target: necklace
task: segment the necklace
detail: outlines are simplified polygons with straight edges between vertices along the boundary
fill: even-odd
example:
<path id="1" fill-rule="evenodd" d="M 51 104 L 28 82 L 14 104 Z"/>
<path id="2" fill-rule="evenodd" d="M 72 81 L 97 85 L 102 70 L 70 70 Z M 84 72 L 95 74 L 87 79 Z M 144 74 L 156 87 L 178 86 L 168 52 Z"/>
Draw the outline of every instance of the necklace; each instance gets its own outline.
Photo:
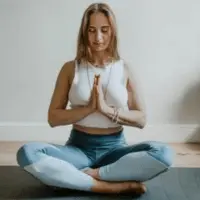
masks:
<path id="1" fill-rule="evenodd" d="M 102 67 L 107 65 L 113 62 L 113 59 L 110 57 L 108 57 L 106 61 L 104 63 L 100 65 L 95 63 L 94 60 L 90 59 L 89 58 L 88 63 L 96 67 L 101 66 L 102 66 Z"/>
<path id="2" fill-rule="evenodd" d="M 111 65 L 112 64 L 109 69 L 109 74 L 108 79 L 104 93 L 104 100 L 106 100 L 107 91 L 110 80 L 111 74 L 113 63 L 112 61 Z M 87 76 L 90 88 L 92 91 L 92 85 L 90 81 L 89 74 L 89 68 L 87 63 Z M 96 74 L 97 76 L 100 75 L 102 75 L 98 73 L 98 74 L 95 72 L 95 76 Z"/>

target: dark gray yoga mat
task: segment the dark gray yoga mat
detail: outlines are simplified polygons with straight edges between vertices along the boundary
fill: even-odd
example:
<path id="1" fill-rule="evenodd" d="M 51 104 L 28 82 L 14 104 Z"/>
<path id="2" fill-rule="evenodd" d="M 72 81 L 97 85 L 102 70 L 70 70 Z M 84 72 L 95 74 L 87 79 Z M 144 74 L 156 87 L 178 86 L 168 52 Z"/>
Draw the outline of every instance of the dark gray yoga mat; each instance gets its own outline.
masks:
<path id="1" fill-rule="evenodd" d="M 148 189 L 147 193 L 139 197 L 134 196 L 129 194 L 125 195 L 111 195 L 93 194 L 85 192 L 72 191 L 68 190 L 61 191 L 57 191 L 47 187 L 42 184 L 37 180 L 16 166 L 0 166 L 0 199 L 5 200 L 19 200 L 17 199 L 30 200 L 36 199 L 45 200 L 63 200 L 65 199 L 70 200 L 74 199 L 81 200 L 112 200 L 110 199 L 121 200 L 125 199 L 128 200 L 136 199 L 145 200 L 200 200 L 200 168 L 172 168 L 167 172 L 147 182 L 146 183 Z"/>

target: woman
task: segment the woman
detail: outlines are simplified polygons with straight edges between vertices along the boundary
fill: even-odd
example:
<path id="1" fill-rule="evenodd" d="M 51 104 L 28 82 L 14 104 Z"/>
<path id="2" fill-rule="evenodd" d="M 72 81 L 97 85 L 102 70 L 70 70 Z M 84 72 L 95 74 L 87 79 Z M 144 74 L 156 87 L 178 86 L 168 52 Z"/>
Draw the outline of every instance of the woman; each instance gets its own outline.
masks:
<path id="1" fill-rule="evenodd" d="M 132 145 L 127 144 L 124 137 L 123 126 L 130 126 L 142 129 L 145 125 L 145 114 L 138 97 L 133 77 L 131 77 L 126 64 L 120 57 L 118 51 L 116 26 L 115 17 L 112 11 L 108 5 L 101 3 L 96 3 L 89 6 L 86 10 L 83 16 L 78 39 L 77 55 L 73 61 L 66 62 L 59 72 L 49 108 L 48 117 L 48 121 L 51 127 L 68 125 L 72 125 L 72 129 L 68 140 L 64 146 L 60 145 L 38 142 L 31 142 L 24 145 L 17 151 L 17 159 L 18 163 L 22 168 L 45 184 L 54 187 L 104 193 L 116 193 L 131 192 L 142 194 L 146 191 L 144 182 L 151 179 L 168 170 L 172 163 L 172 150 L 166 145 L 159 142 L 143 142 L 138 144 Z M 71 103 L 71 108 L 66 108 L 69 102 Z"/>

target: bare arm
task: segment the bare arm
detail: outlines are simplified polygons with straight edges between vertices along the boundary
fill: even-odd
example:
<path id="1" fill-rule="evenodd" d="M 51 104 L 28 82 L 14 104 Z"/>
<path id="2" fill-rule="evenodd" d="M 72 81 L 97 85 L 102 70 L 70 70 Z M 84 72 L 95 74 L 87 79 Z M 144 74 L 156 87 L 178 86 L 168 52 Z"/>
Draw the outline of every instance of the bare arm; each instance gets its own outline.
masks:
<path id="1" fill-rule="evenodd" d="M 74 76 L 74 63 L 75 62 L 71 61 L 64 64 L 59 73 L 57 79 L 53 94 L 51 100 L 48 112 L 48 122 L 51 127 L 53 127 L 63 125 L 67 125 L 72 124 L 82 119 L 94 111 L 90 106 L 85 107 L 81 107 L 70 109 L 66 109 L 66 107 L 68 103 L 68 95 L 70 88 L 70 86 Z"/>
<path id="2" fill-rule="evenodd" d="M 129 110 L 126 110 L 120 109 L 118 112 L 117 122 L 115 123 L 118 123 L 122 125 L 131 126 L 139 128 L 144 128 L 146 121 L 145 113 L 142 101 L 141 101 L 136 81 L 135 81 L 133 75 L 132 77 L 127 79 L 127 86 L 126 86 L 128 94 L 128 106 Z M 106 107 L 108 108 L 104 109 L 104 114 L 112 120 L 115 114 L 114 111 L 114 109 L 110 107 Z M 128 73 L 129 75 L 132 73 Z"/>

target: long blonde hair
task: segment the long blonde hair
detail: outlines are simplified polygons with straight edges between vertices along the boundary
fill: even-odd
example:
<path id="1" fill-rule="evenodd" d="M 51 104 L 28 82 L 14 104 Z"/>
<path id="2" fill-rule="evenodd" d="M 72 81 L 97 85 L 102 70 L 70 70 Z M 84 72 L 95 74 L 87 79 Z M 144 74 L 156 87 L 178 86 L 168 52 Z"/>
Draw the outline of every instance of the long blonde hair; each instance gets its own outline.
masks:
<path id="1" fill-rule="evenodd" d="M 89 23 L 90 17 L 93 13 L 101 12 L 107 17 L 109 22 L 111 26 L 112 35 L 111 37 L 111 41 L 109 45 L 108 49 L 107 49 L 110 55 L 113 60 L 117 60 L 120 59 L 118 48 L 117 29 L 115 16 L 109 5 L 108 5 L 104 3 L 93 3 L 86 9 L 83 15 L 79 31 L 77 45 L 77 49 L 76 58 L 75 58 L 79 63 L 82 62 L 88 61 L 91 57 L 90 51 L 88 45 L 88 38 L 87 31 Z"/>

